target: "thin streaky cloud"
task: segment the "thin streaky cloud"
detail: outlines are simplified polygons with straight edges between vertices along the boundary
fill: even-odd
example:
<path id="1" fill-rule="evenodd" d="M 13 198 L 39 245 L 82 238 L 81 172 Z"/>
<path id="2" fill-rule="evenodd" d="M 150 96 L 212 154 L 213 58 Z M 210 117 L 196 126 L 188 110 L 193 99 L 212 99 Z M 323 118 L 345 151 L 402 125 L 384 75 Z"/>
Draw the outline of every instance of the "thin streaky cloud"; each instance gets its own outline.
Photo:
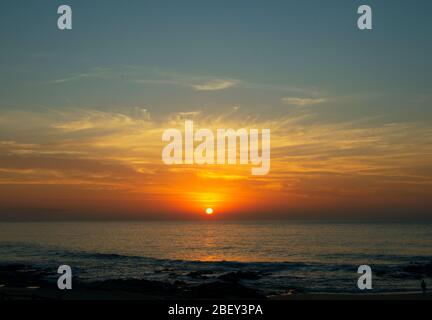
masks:
<path id="1" fill-rule="evenodd" d="M 282 97 L 282 102 L 288 104 L 298 106 L 307 106 L 319 104 L 323 103 L 327 101 L 327 99 L 323 98 L 309 98 L 289 97 L 284 97 L 283 99 Z"/>
<path id="2" fill-rule="evenodd" d="M 101 68 L 97 67 L 90 70 L 92 71 L 68 75 L 62 78 L 55 79 L 48 82 L 48 83 L 53 84 L 57 84 L 66 83 L 82 79 L 88 79 L 92 78 L 101 79 L 106 79 L 110 78 L 109 71 L 111 70 L 107 68 Z"/>
<path id="3" fill-rule="evenodd" d="M 150 69 L 140 66 L 127 66 L 119 69 L 96 67 L 87 72 L 67 75 L 63 77 L 48 82 L 51 84 L 62 84 L 84 79 L 98 79 L 102 80 L 115 79 L 120 79 L 123 81 L 128 81 L 132 83 L 150 85 L 165 85 L 185 87 L 193 89 L 195 91 L 220 91 L 232 88 L 241 88 L 255 90 L 260 90 L 292 93 L 296 93 L 300 95 L 310 96 L 317 101 L 318 97 L 324 93 L 322 90 L 312 87 L 306 87 L 304 88 L 293 85 L 285 84 L 270 84 L 258 83 L 244 79 L 239 79 L 235 77 L 229 77 L 213 75 L 195 75 Z"/>
<path id="4" fill-rule="evenodd" d="M 230 80 L 217 79 L 209 81 L 199 84 L 192 84 L 191 87 L 198 91 L 214 91 L 227 89 L 235 86 L 240 82 L 237 80 Z"/>

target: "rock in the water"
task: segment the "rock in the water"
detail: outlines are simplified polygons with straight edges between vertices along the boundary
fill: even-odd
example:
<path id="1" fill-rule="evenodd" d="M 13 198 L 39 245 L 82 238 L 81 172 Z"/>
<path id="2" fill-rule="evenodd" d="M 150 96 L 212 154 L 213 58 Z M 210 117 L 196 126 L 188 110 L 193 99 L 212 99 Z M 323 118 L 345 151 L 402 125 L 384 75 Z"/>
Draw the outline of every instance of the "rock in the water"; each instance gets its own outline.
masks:
<path id="1" fill-rule="evenodd" d="M 238 283 L 229 282 L 215 281 L 216 282 L 207 283 L 196 286 L 191 288 L 189 294 L 191 298 L 200 299 L 261 299 L 265 298 L 259 291 L 242 285 Z"/>
<path id="2" fill-rule="evenodd" d="M 259 273 L 250 271 L 239 271 L 235 272 L 232 272 L 219 276 L 218 279 L 226 281 L 235 282 L 237 282 L 244 279 L 247 280 L 256 280 L 260 278 L 261 277 Z"/>
<path id="3" fill-rule="evenodd" d="M 169 296 L 177 294 L 177 286 L 169 283 L 157 281 L 153 281 L 141 279 L 115 279 L 111 280 L 107 280 L 93 283 L 87 285 L 87 287 L 97 289 L 117 291 L 125 291 L 141 293 L 145 293 L 158 294 L 166 296 Z"/>
<path id="4" fill-rule="evenodd" d="M 411 264 L 403 268 L 403 271 L 421 276 L 432 276 L 432 261 L 431 263 L 425 264 Z"/>
<path id="5" fill-rule="evenodd" d="M 208 277 L 203 274 L 205 273 L 198 271 L 194 271 L 190 272 L 186 275 L 188 276 L 195 279 L 208 279 Z"/>

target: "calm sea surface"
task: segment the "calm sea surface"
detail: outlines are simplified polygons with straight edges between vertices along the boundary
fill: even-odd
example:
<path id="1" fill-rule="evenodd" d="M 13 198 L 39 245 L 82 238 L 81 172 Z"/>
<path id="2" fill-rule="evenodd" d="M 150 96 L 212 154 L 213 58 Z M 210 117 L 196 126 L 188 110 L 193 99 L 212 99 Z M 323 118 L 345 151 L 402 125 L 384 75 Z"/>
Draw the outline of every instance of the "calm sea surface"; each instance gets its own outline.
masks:
<path id="1" fill-rule="evenodd" d="M 406 267 L 413 264 L 426 265 L 432 261 L 432 223 L 391 224 L 379 223 L 329 223 L 285 221 L 280 222 L 179 222 L 39 223 L 0 223 L 0 264 L 21 263 L 37 268 L 54 268 L 62 264 L 68 264 L 73 268 L 75 275 L 84 281 L 89 281 L 116 278 L 141 278 L 165 281 L 181 280 L 193 283 L 212 280 L 223 273 L 241 270 L 256 271 L 263 275 L 260 279 L 247 281 L 247 285 L 257 287 L 269 294 L 283 293 L 292 288 L 298 288 L 307 292 L 356 292 L 357 269 L 360 264 L 370 265 L 374 272 L 374 291 L 379 292 L 393 292 L 418 291 L 421 275 L 406 272 Z M 191 271 L 207 272 L 205 279 L 198 279 L 188 276 Z M 432 286 L 432 281 L 425 276 Z"/>

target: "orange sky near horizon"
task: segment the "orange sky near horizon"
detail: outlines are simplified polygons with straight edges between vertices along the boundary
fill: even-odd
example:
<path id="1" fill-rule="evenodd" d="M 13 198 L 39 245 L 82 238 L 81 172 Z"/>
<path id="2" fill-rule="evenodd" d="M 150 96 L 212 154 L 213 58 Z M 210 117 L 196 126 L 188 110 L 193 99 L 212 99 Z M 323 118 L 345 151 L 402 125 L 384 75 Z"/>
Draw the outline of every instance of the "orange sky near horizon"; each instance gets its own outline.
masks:
<path id="1" fill-rule="evenodd" d="M 172 114 L 167 119 L 155 120 L 136 118 L 125 113 L 113 113 L 90 110 L 65 110 L 64 113 L 5 113 L 0 119 L 2 127 L 15 133 L 15 140 L 0 141 L 0 205 L 3 217 L 46 217 L 52 219 L 89 217 L 101 219 L 108 217 L 127 218 L 205 218 L 205 208 L 213 208 L 218 217 L 283 217 L 302 212 L 343 212 L 359 210 L 391 210 L 395 209 L 424 210 L 431 208 L 431 128 L 414 123 L 397 123 L 374 125 L 362 122 L 354 123 L 315 123 L 313 114 L 303 110 L 275 119 L 262 120 L 233 112 L 205 117 L 198 114 Z M 271 128 L 271 171 L 266 176 L 252 176 L 250 170 L 252 165 L 165 165 L 160 156 L 165 143 L 160 140 L 164 129 L 175 128 L 183 130 L 185 118 L 194 119 L 197 128 Z"/>

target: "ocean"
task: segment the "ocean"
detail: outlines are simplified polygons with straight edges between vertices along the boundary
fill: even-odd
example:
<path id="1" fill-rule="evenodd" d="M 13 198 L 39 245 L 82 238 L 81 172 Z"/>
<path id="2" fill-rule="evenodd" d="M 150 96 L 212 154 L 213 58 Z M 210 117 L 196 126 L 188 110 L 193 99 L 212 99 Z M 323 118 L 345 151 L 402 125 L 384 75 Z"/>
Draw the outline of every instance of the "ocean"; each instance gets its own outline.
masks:
<path id="1" fill-rule="evenodd" d="M 432 284 L 432 223 L 382 223 L 286 221 L 231 222 L 212 221 L 208 222 L 130 222 L 0 223 L 0 265 L 22 264 L 35 269 L 54 270 L 47 278 L 57 279 L 57 267 L 64 264 L 71 266 L 75 279 L 85 282 L 113 279 L 144 279 L 168 282 L 181 281 L 192 285 L 213 281 L 222 275 L 232 272 L 247 271 L 257 273 L 256 277 L 241 280 L 244 285 L 261 291 L 267 295 L 285 294 L 292 291 L 310 293 L 360 293 L 357 287 L 358 267 L 364 264 L 371 266 L 373 273 L 373 293 L 388 293 L 419 292 L 421 278 Z"/>

